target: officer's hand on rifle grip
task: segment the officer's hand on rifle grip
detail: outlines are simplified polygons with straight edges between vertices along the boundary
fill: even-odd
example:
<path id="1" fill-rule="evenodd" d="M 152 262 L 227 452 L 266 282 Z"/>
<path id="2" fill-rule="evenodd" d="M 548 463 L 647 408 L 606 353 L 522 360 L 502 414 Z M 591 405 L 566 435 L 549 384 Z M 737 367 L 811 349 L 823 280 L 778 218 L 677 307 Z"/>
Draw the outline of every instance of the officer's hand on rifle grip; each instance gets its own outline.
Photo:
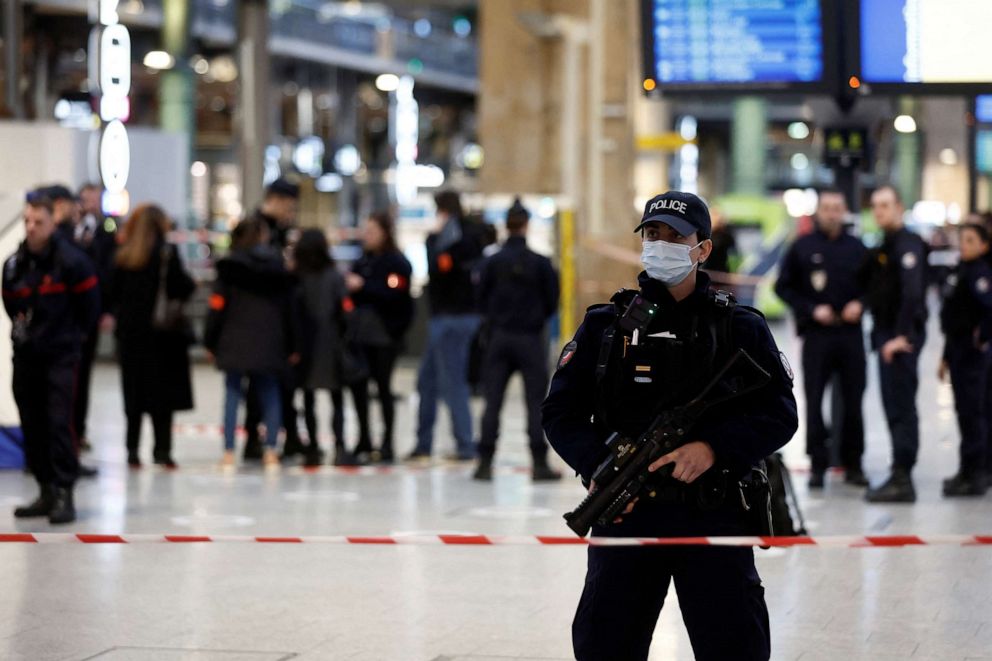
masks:
<path id="1" fill-rule="evenodd" d="M 687 484 L 691 483 L 712 467 L 715 462 L 715 454 L 708 443 L 701 441 L 695 441 L 678 448 L 672 452 L 661 457 L 649 466 L 649 471 L 654 472 L 669 464 L 673 464 L 672 477 Z"/>

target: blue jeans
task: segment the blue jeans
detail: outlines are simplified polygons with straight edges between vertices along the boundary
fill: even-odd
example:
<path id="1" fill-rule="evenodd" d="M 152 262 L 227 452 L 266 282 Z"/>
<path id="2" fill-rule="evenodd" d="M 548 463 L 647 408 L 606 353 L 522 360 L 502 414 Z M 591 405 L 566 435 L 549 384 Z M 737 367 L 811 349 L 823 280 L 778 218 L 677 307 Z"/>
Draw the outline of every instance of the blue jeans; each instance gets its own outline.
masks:
<path id="1" fill-rule="evenodd" d="M 232 370 L 225 373 L 226 392 L 224 418 L 224 440 L 225 450 L 233 451 L 235 447 L 235 433 L 237 425 L 238 407 L 244 395 L 243 382 L 246 377 L 251 381 L 260 400 L 266 431 L 266 446 L 271 449 L 276 448 L 278 433 L 282 425 L 282 405 L 279 379 L 275 375 L 256 373 L 249 374 Z"/>
<path id="2" fill-rule="evenodd" d="M 461 457 L 475 457 L 471 414 L 469 406 L 470 390 L 468 382 L 468 363 L 471 343 L 480 325 L 479 316 L 467 315 L 441 315 L 430 319 L 428 329 L 428 341 L 418 375 L 419 409 L 416 452 L 430 454 L 433 442 L 433 434 L 437 411 L 437 401 L 440 396 L 445 402 L 449 410 L 458 453 Z"/>

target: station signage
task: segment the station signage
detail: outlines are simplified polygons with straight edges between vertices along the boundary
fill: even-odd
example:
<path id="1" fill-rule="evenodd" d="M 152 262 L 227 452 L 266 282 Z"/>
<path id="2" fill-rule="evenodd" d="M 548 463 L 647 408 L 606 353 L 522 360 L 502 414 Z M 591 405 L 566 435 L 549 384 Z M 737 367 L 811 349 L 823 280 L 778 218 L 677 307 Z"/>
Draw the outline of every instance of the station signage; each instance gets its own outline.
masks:
<path id="1" fill-rule="evenodd" d="M 98 170 L 105 190 L 102 203 L 104 213 L 113 216 L 124 216 L 130 207 L 127 185 L 130 168 L 130 144 L 125 124 L 130 114 L 131 62 L 131 40 L 127 28 L 120 23 L 118 11 L 119 0 L 98 0 L 97 23 L 90 35 L 89 54 L 91 91 L 101 126 L 99 147 L 96 151 Z"/>

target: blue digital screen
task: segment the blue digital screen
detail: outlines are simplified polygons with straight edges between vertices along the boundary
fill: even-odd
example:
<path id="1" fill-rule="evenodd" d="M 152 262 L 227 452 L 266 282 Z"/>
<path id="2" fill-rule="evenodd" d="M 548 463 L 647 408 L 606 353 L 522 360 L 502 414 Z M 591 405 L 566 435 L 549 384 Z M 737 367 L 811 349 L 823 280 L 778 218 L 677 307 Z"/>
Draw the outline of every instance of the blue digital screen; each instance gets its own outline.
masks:
<path id="1" fill-rule="evenodd" d="M 861 79 L 870 83 L 992 83 L 992 41 L 988 37 L 988 27 L 992 22 L 992 1 L 956 2 L 951 9 L 946 0 L 860 0 L 860 41 Z"/>
<path id="2" fill-rule="evenodd" d="M 992 131 L 979 131 L 976 136 L 976 167 L 978 171 L 987 174 L 992 174 Z"/>
<path id="3" fill-rule="evenodd" d="M 976 109 L 975 116 L 977 121 L 983 123 L 992 123 L 992 95 L 980 95 L 976 97 Z"/>
<path id="4" fill-rule="evenodd" d="M 651 8 L 652 24 L 644 27 L 652 30 L 654 77 L 661 86 L 682 84 L 819 83 L 823 76 L 823 50 L 820 0 L 766 0 L 759 2 L 735 0 L 653 0 Z"/>

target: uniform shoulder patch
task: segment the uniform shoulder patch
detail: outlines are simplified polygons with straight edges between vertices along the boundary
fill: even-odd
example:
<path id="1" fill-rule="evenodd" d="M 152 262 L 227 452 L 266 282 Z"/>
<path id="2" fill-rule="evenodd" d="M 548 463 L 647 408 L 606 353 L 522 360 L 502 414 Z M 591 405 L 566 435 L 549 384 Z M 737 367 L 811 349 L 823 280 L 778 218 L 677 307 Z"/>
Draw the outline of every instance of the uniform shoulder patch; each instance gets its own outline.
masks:
<path id="1" fill-rule="evenodd" d="M 902 267 L 907 270 L 911 270 L 915 268 L 918 263 L 918 259 L 916 254 L 912 252 L 907 252 L 902 256 L 901 261 Z"/>
<path id="2" fill-rule="evenodd" d="M 573 340 L 565 345 L 558 360 L 556 369 L 559 370 L 566 366 L 573 358 L 578 346 L 577 341 Z"/>
<path id="3" fill-rule="evenodd" d="M 989 278 L 983 276 L 979 278 L 976 282 L 976 288 L 979 293 L 984 294 L 988 293 L 990 289 L 990 283 Z"/>
<path id="4" fill-rule="evenodd" d="M 780 351 L 779 356 L 783 369 L 790 382 L 793 382 L 795 377 L 794 372 L 789 361 L 784 353 Z"/>

